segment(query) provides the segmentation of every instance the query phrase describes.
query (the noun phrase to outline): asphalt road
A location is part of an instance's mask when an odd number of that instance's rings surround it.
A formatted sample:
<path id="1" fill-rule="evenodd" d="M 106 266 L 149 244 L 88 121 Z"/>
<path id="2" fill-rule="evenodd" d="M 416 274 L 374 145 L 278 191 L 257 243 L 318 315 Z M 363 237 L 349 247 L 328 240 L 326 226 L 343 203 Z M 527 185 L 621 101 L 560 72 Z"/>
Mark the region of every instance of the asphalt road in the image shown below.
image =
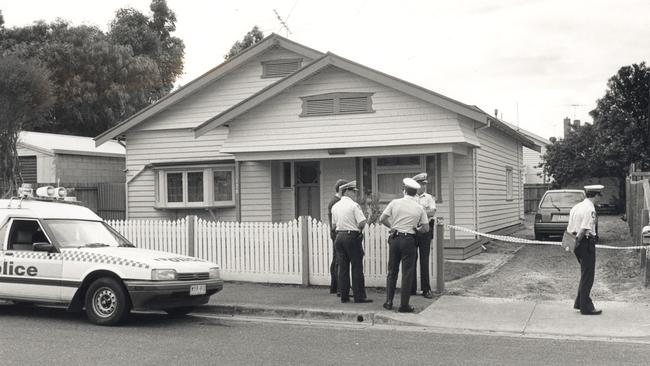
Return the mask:
<path id="1" fill-rule="evenodd" d="M 388 329 L 376 326 L 347 326 L 327 324 L 298 325 L 290 322 L 244 321 L 187 317 L 173 319 L 161 314 L 135 314 L 128 323 L 119 327 L 100 327 L 88 324 L 82 316 L 66 313 L 63 309 L 21 308 L 13 306 L 0 306 L 0 364 L 5 365 L 217 365 L 326 365 L 340 364 L 361 365 L 433 364 L 450 365 L 561 365 L 578 364 L 601 365 L 647 364 L 650 357 L 650 346 L 646 344 L 540 339 L 487 335 L 455 334 L 442 334 L 428 331 L 404 331 L 398 328 Z"/>

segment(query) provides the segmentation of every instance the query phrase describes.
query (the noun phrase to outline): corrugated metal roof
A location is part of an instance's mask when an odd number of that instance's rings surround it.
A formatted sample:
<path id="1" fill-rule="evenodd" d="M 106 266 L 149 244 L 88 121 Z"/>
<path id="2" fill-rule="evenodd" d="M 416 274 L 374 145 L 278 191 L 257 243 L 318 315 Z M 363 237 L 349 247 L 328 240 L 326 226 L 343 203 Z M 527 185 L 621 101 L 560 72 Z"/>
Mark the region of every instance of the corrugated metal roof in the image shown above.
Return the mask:
<path id="1" fill-rule="evenodd" d="M 125 157 L 125 148 L 116 141 L 108 141 L 99 147 L 95 147 L 95 141 L 90 137 L 45 133 L 38 132 L 22 131 L 19 135 L 18 145 L 24 148 L 54 154 L 61 154 L 84 155 L 94 156 Z"/>

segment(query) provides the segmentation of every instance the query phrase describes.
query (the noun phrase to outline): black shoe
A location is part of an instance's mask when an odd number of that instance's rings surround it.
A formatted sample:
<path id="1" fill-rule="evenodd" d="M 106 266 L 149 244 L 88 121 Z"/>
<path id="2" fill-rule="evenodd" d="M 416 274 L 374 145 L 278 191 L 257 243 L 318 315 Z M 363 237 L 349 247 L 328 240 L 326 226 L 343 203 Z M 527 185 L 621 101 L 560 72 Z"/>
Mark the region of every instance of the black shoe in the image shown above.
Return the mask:
<path id="1" fill-rule="evenodd" d="M 580 310 L 580 307 L 576 305 L 575 306 L 574 304 L 573 309 L 578 310 Z"/>
<path id="2" fill-rule="evenodd" d="M 602 310 L 598 309 L 593 309 L 593 310 L 586 312 L 581 312 L 582 315 L 598 315 L 602 314 Z"/>
<path id="3" fill-rule="evenodd" d="M 347 303 L 351 300 L 348 298 L 344 298 L 342 297 L 340 301 L 342 302 L 340 303 Z"/>
<path id="4" fill-rule="evenodd" d="M 430 299 L 434 298 L 433 297 L 433 296 L 431 292 L 432 291 L 425 291 L 422 296 L 425 298 Z"/>
<path id="5" fill-rule="evenodd" d="M 385 308 L 387 310 L 391 310 L 393 309 L 393 305 L 392 302 L 387 302 L 383 304 L 383 308 Z"/>
<path id="6" fill-rule="evenodd" d="M 400 309 L 399 307 L 398 312 L 403 313 L 410 313 L 414 312 L 414 307 L 409 305 L 405 306 L 400 306 Z"/>
<path id="7" fill-rule="evenodd" d="M 371 299 L 366 298 L 364 299 L 360 299 L 358 300 L 356 299 L 355 298 L 354 303 L 370 303 L 374 301 Z"/>
<path id="8" fill-rule="evenodd" d="M 335 294 L 338 293 L 337 289 L 330 289 L 329 293 L 331 294 Z"/>

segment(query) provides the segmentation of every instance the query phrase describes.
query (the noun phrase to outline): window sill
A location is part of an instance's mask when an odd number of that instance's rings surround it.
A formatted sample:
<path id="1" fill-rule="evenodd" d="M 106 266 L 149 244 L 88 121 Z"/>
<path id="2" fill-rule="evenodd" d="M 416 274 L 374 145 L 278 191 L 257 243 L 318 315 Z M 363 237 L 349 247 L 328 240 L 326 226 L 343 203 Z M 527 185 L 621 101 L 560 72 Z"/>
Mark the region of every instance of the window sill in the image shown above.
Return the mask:
<path id="1" fill-rule="evenodd" d="M 222 203 L 224 204 L 201 205 L 175 205 L 171 206 L 163 205 L 158 204 L 154 205 L 154 209 L 159 210 L 181 210 L 202 209 L 225 208 L 233 207 L 237 206 L 233 203 Z"/>

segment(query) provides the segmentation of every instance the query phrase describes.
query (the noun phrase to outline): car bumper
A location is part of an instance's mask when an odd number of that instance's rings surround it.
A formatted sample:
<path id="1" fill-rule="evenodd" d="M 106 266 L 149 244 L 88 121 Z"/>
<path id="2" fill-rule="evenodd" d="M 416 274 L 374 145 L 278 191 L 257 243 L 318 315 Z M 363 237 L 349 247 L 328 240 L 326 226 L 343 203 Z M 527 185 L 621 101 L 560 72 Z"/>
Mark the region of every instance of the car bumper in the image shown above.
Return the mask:
<path id="1" fill-rule="evenodd" d="M 136 310 L 156 310 L 173 308 L 177 307 L 194 306 L 206 304 L 209 300 L 210 296 L 223 289 L 223 280 L 219 279 L 212 279 L 208 280 L 186 281 L 140 281 L 136 280 L 124 281 L 130 296 L 133 308 Z M 190 285 L 206 285 L 206 293 L 199 295 L 190 295 Z"/>
<path id="2" fill-rule="evenodd" d="M 534 228 L 536 234 L 543 234 L 547 235 L 552 234 L 562 235 L 568 226 L 568 222 L 553 222 L 549 223 L 539 222 L 540 223 L 535 223 Z"/>

